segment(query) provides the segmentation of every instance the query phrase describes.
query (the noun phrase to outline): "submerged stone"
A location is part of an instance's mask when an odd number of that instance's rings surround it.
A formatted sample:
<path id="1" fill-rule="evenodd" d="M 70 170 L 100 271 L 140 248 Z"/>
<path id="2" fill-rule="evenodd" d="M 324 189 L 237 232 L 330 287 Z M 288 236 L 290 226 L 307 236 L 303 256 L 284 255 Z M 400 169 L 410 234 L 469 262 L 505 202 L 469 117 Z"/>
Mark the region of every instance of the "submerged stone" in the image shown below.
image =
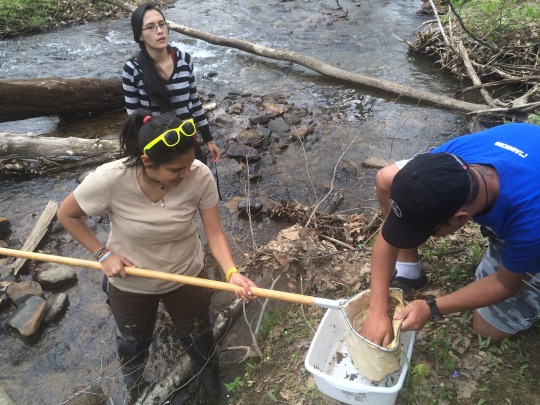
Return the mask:
<path id="1" fill-rule="evenodd" d="M 47 309 L 47 302 L 41 297 L 34 296 L 27 299 L 10 318 L 7 323 L 10 327 L 18 331 L 23 337 L 31 337 L 38 331 Z"/>
<path id="2" fill-rule="evenodd" d="M 40 272 L 37 277 L 37 281 L 44 287 L 49 288 L 55 288 L 76 282 L 77 278 L 77 274 L 75 270 L 68 266 L 55 266 L 57 267 Z"/>
<path id="3" fill-rule="evenodd" d="M 47 299 L 48 308 L 44 317 L 43 322 L 48 323 L 53 321 L 64 311 L 68 304 L 68 295 L 65 293 L 59 293 L 51 296 Z"/>
<path id="4" fill-rule="evenodd" d="M 7 287 L 6 291 L 11 300 L 17 305 L 19 305 L 26 301 L 29 297 L 36 296 L 43 297 L 43 292 L 40 284 L 34 281 L 27 282 L 23 281 L 21 282 L 16 282 L 12 283 Z"/>

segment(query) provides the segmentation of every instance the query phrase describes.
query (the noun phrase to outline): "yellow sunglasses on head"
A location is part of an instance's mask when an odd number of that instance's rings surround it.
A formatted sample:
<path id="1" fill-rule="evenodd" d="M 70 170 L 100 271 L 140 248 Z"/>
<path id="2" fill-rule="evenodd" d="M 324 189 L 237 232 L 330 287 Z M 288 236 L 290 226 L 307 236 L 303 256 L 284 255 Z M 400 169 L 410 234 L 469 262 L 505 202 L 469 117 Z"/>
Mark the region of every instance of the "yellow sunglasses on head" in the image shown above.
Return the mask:
<path id="1" fill-rule="evenodd" d="M 183 122 L 176 128 L 167 130 L 148 143 L 143 149 L 143 153 L 146 154 L 146 151 L 150 149 L 158 143 L 158 142 L 163 141 L 167 147 L 173 147 L 177 145 L 180 141 L 181 135 L 189 137 L 195 135 L 196 131 L 196 127 L 193 119 L 190 119 Z"/>

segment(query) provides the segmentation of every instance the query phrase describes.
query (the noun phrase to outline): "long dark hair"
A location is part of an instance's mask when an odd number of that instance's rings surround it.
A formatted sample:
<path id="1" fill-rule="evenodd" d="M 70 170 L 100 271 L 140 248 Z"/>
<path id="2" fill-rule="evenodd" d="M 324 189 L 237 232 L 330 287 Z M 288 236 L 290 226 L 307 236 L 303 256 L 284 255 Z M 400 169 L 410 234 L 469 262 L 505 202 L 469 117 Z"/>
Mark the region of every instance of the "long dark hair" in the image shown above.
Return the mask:
<path id="1" fill-rule="evenodd" d="M 183 122 L 174 113 L 170 112 L 164 113 L 157 116 L 151 116 L 150 111 L 139 109 L 127 117 L 122 129 L 120 136 L 120 146 L 124 156 L 127 157 L 125 164 L 130 167 L 141 164 L 141 158 L 146 145 L 168 129 L 176 128 Z M 150 159 L 154 165 L 158 166 L 169 162 L 181 155 L 195 149 L 195 136 L 187 137 L 182 135 L 178 144 L 172 147 L 167 146 L 164 142 L 159 142 L 147 151 L 146 154 Z"/>
<path id="2" fill-rule="evenodd" d="M 161 10 L 152 3 L 145 3 L 140 6 L 132 13 L 131 20 L 133 35 L 135 42 L 139 44 L 140 50 L 135 58 L 139 64 L 144 75 L 143 79 L 145 91 L 153 102 L 158 105 L 162 112 L 173 110 L 170 95 L 166 87 L 166 81 L 160 75 L 156 66 L 155 62 L 147 52 L 144 42 L 140 40 L 142 33 L 142 27 L 144 15 L 147 11 L 154 10 L 158 11 L 162 16 L 165 21 L 165 17 Z M 167 48 L 168 53 L 172 52 L 169 45 Z"/>

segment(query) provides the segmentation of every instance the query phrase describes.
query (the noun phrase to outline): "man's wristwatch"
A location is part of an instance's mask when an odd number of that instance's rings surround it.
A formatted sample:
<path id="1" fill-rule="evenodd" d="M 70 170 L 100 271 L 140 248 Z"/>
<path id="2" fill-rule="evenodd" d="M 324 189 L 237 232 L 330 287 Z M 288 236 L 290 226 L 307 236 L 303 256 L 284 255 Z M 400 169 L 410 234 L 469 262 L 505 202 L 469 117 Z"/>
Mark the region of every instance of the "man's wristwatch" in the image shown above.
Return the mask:
<path id="1" fill-rule="evenodd" d="M 441 320 L 443 317 L 436 303 L 436 301 L 434 297 L 427 297 L 429 298 L 425 298 L 425 300 L 429 306 L 431 313 L 430 320 L 435 321 Z"/>

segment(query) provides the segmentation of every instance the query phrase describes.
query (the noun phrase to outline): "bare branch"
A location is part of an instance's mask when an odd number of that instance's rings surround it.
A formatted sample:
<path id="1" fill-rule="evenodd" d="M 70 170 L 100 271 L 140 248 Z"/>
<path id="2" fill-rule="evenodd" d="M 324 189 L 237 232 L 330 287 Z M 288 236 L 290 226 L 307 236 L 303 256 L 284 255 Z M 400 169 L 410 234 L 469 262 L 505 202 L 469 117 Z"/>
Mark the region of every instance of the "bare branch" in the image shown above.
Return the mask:
<path id="1" fill-rule="evenodd" d="M 473 33 L 468 29 L 461 18 L 461 17 L 457 12 L 454 5 L 451 0 L 446 0 L 453 13 L 456 17 L 464 31 L 468 34 L 477 42 L 484 46 L 488 47 L 491 51 L 495 53 L 499 51 L 499 49 L 496 45 L 492 44 L 489 43 L 483 40 Z"/>
<path id="2" fill-rule="evenodd" d="M 443 38 L 444 42 L 448 47 L 452 47 L 445 32 L 439 17 L 438 12 L 434 3 L 433 4 L 433 0 L 429 0 L 429 2 L 431 6 L 438 25 L 439 26 L 439 30 Z"/>

